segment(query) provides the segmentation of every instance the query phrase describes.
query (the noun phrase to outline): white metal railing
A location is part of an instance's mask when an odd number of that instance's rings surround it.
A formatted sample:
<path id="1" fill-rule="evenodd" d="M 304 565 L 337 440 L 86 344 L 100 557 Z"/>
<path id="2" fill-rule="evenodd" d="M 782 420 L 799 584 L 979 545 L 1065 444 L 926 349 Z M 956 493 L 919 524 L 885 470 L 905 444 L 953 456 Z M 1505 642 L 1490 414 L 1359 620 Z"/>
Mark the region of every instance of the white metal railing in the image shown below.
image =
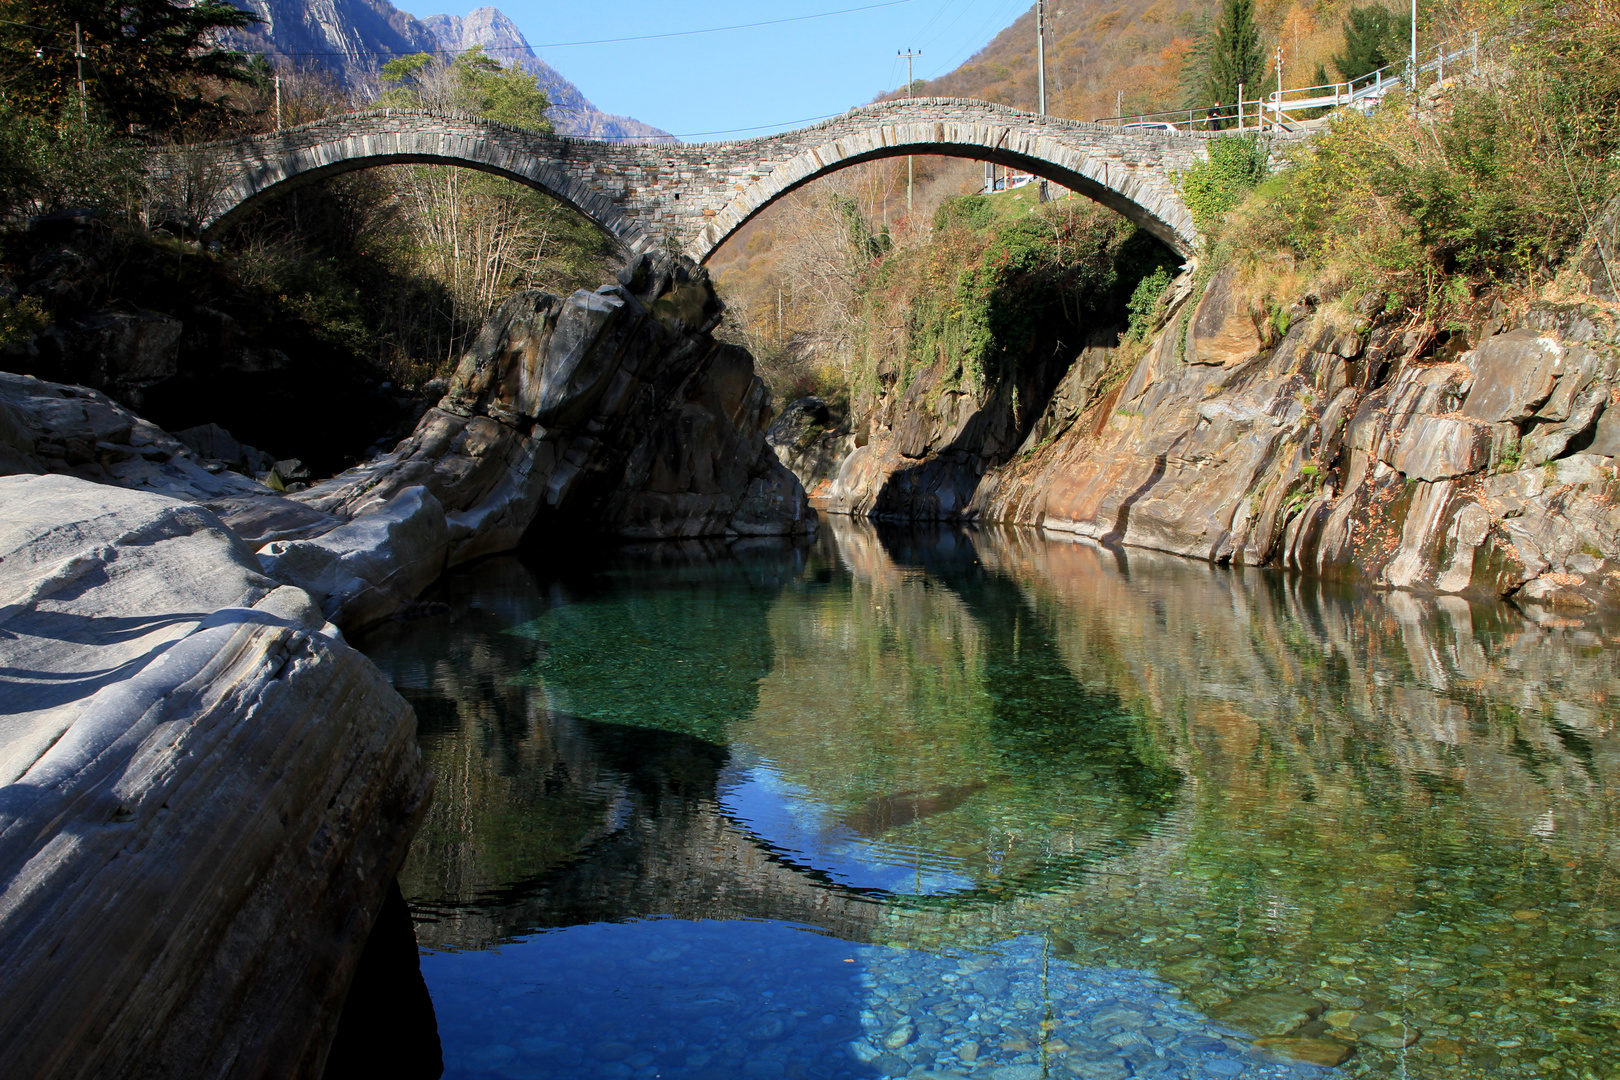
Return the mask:
<path id="1" fill-rule="evenodd" d="M 1411 60 L 1389 65 L 1354 80 L 1274 91 L 1262 98 L 1246 99 L 1245 88 L 1240 84 L 1238 102 L 1201 109 L 1186 109 L 1100 118 L 1094 122 L 1124 127 L 1168 128 L 1179 130 L 1234 130 L 1238 131 L 1297 128 L 1301 121 L 1291 114 L 1350 106 L 1369 108 L 1381 100 L 1392 88 L 1421 80 L 1423 76 L 1433 71 L 1437 83 L 1445 83 L 1448 67 L 1455 72 L 1460 61 L 1478 75 L 1480 43 L 1477 31 L 1443 41 L 1432 48 L 1432 58 L 1418 64 L 1416 80 L 1411 77 Z"/>

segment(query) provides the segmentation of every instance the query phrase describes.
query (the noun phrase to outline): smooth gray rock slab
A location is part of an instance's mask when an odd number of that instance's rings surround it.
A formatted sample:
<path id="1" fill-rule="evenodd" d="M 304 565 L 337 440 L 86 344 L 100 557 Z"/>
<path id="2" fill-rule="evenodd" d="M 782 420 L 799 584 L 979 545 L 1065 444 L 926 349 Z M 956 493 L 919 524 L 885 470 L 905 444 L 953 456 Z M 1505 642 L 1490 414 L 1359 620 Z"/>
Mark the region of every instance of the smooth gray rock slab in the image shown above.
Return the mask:
<path id="1" fill-rule="evenodd" d="M 54 475 L 0 477 L 0 922 L 0 1073 L 37 1080 L 97 1077 L 204 1078 L 319 1077 L 344 995 L 385 889 L 401 861 L 428 792 L 409 709 L 369 661 L 317 627 L 321 617 L 308 596 L 264 577 L 251 551 L 206 509 L 164 497 Z"/>
<path id="2" fill-rule="evenodd" d="M 77 716 L 75 703 L 123 679 L 195 629 L 213 611 L 227 607 L 251 607 L 279 584 L 258 571 L 253 552 L 209 511 L 184 502 L 56 475 L 0 477 L 0 650 L 6 690 L 0 725 L 0 783 L 13 783 L 35 757 L 62 736 Z"/>
<path id="3" fill-rule="evenodd" d="M 449 533 L 442 504 L 423 486 L 405 489 L 381 507 L 311 540 L 275 541 L 261 549 L 258 560 L 266 573 L 280 582 L 300 587 L 320 598 L 326 618 L 347 629 L 370 625 L 399 611 L 443 572 L 449 548 Z"/>

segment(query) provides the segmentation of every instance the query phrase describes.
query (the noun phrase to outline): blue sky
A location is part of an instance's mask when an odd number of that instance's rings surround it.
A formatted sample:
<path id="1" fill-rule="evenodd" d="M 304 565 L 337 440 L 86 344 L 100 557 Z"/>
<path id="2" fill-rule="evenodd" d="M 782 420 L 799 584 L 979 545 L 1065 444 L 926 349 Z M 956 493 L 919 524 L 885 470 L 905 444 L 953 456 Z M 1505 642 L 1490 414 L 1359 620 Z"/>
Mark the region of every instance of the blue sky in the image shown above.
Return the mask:
<path id="1" fill-rule="evenodd" d="M 695 140 L 748 137 L 799 126 L 808 119 L 837 113 L 905 83 L 905 62 L 895 54 L 908 48 L 924 52 L 915 63 L 916 78 L 933 78 L 959 65 L 1033 5 L 1033 0 L 906 0 L 886 6 L 797 22 L 653 40 L 559 47 L 558 43 L 705 29 L 866 7 L 884 0 L 614 0 L 610 3 L 565 3 L 552 0 L 500 0 L 494 4 L 517 24 L 541 57 L 578 86 L 597 108 L 632 117 Z M 412 0 L 403 8 L 420 17 L 441 13 L 463 15 L 490 0 Z"/>

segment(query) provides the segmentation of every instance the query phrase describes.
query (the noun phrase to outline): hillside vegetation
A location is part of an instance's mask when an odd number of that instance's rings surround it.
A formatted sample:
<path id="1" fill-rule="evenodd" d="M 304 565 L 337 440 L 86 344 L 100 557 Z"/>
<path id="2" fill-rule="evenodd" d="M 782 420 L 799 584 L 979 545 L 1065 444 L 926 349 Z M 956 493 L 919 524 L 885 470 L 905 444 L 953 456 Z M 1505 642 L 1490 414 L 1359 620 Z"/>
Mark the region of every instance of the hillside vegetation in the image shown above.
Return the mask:
<path id="1" fill-rule="evenodd" d="M 806 290 L 805 248 L 827 246 L 806 239 L 807 228 L 838 229 L 835 219 L 815 209 L 833 194 L 859 198 L 869 219 L 887 223 L 899 247 L 927 243 L 935 210 L 944 199 L 981 189 L 983 165 L 951 158 L 918 157 L 911 215 L 906 212 L 906 167 L 903 158 L 877 162 L 822 179 L 759 215 L 710 260 L 744 338 L 771 358 L 793 358 L 796 376 L 776 375 L 777 363 L 766 365 L 775 385 L 803 379 L 804 357 L 831 349 L 826 295 Z M 1144 5 L 1108 0 L 1065 0 L 1048 4 L 1048 111 L 1055 116 L 1087 121 L 1115 115 L 1120 105 L 1129 114 L 1211 105 L 1197 85 L 1198 40 L 1220 7 L 1219 0 L 1160 0 Z M 1254 15 L 1267 64 L 1267 83 L 1245 90 L 1251 97 L 1275 89 L 1273 60 L 1280 45 L 1289 87 L 1342 77 L 1334 58 L 1345 51 L 1344 25 L 1356 12 L 1398 12 L 1404 4 L 1361 0 L 1255 0 Z M 1033 111 L 1038 101 L 1033 7 L 958 68 L 936 79 L 916 81 L 913 94 L 977 98 Z M 1501 4 L 1470 0 L 1441 3 L 1424 0 L 1420 40 L 1430 42 L 1501 22 L 1507 14 Z M 904 97 L 903 87 L 883 97 Z M 801 295 L 814 301 L 795 305 Z"/>
<path id="2" fill-rule="evenodd" d="M 1556 299 L 1570 289 L 1561 276 L 1579 243 L 1620 187 L 1620 12 L 1604 0 L 1530 0 L 1497 12 L 1484 28 L 1496 42 L 1478 76 L 1413 97 L 1394 95 L 1373 115 L 1345 112 L 1317 139 L 1292 150 L 1273 175 L 1248 192 L 1231 191 L 1228 209 L 1210 227 L 1206 266 L 1238 262 L 1256 312 L 1277 312 L 1301 297 L 1328 304 L 1350 323 L 1374 313 L 1402 318 L 1435 341 L 1480 320 L 1479 307 L 1533 298 Z"/>
<path id="3" fill-rule="evenodd" d="M 1213 241 L 1204 270 L 1229 259 L 1243 259 L 1258 315 L 1292 303 L 1289 292 L 1380 294 L 1379 305 L 1422 312 L 1438 326 L 1490 285 L 1528 288 L 1551 279 L 1558 262 L 1614 189 L 1615 73 L 1612 8 L 1600 2 L 1433 0 L 1420 6 L 1420 43 L 1477 31 L 1488 44 L 1480 74 L 1427 94 L 1420 109 L 1398 94 L 1373 116 L 1345 115 L 1323 136 L 1287 161 L 1272 160 L 1264 142 L 1226 147 L 1232 156 L 1183 179 L 1185 196 Z M 743 229 L 713 260 L 741 336 L 755 348 L 774 384 L 786 395 L 813 388 L 830 398 L 845 397 L 851 329 L 863 319 L 854 282 L 864 272 L 835 240 L 844 226 L 829 208 L 835 199 L 856 198 L 868 220 L 885 222 L 897 257 L 936 244 L 932 219 L 941 202 L 981 187 L 982 166 L 948 159 L 918 158 L 914 215 L 905 215 L 905 160 L 877 162 L 811 184 Z M 1080 120 L 1110 115 L 1121 92 L 1126 110 L 1163 110 L 1199 101 L 1198 44 L 1218 0 L 1164 0 L 1145 6 L 1079 0 L 1051 5 L 1048 57 L 1049 111 Z M 1286 72 L 1291 87 L 1394 52 L 1407 27 L 1398 9 L 1339 0 L 1255 0 L 1254 19 L 1269 57 L 1282 45 Z M 1029 109 L 1035 102 L 1034 23 L 1030 12 L 954 72 L 912 87 L 918 94 L 979 97 Z"/>

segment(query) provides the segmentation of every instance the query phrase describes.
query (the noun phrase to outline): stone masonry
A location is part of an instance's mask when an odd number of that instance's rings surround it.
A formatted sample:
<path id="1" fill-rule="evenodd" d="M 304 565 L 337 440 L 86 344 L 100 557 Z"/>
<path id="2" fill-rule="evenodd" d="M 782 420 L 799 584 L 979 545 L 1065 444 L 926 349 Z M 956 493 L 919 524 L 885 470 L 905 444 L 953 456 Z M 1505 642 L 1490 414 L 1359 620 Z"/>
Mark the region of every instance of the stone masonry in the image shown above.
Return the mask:
<path id="1" fill-rule="evenodd" d="M 327 176 L 384 164 L 441 163 L 480 169 L 535 186 L 574 206 L 634 251 L 674 247 L 700 263 L 744 223 L 779 197 L 820 176 L 858 162 L 911 154 L 937 154 L 986 160 L 1033 173 L 1118 211 L 1186 257 L 1198 250 L 1198 235 L 1174 177 L 1207 154 L 1207 141 L 1221 133 L 1128 130 L 1043 116 L 975 100 L 922 98 L 871 104 L 798 131 L 738 142 L 691 144 L 645 144 L 589 140 L 542 134 L 462 115 L 390 110 L 345 114 L 256 138 L 172 148 L 153 155 L 148 170 L 167 213 L 204 234 L 217 232 L 254 204 Z"/>

